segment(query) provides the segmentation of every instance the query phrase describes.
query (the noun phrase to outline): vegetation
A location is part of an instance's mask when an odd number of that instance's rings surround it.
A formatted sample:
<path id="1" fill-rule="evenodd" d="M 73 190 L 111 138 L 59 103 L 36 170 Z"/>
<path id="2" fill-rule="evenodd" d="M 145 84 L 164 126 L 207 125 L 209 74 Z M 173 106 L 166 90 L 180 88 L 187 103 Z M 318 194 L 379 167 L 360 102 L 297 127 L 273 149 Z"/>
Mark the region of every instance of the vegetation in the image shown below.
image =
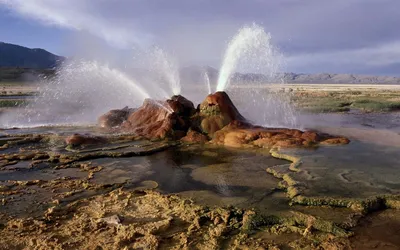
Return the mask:
<path id="1" fill-rule="evenodd" d="M 355 101 L 352 106 L 359 109 L 367 111 L 393 111 L 400 110 L 400 101 L 391 101 L 383 100 L 365 99 L 361 99 Z"/>
<path id="2" fill-rule="evenodd" d="M 43 76 L 50 77 L 54 75 L 55 71 L 54 69 L 33 69 L 29 68 L 13 67 L 0 67 L 0 86 L 3 86 L 5 84 L 9 84 L 25 82 L 33 81 L 38 79 L 38 76 L 42 75 Z"/>
<path id="3" fill-rule="evenodd" d="M 18 107 L 26 106 L 28 103 L 28 101 L 24 100 L 0 100 L 0 108 Z"/>
<path id="4" fill-rule="evenodd" d="M 367 112 L 379 112 L 400 111 L 400 91 L 384 90 L 370 90 L 356 91 L 348 89 L 348 90 L 335 91 L 331 90 L 315 90 L 311 91 L 309 90 L 299 89 L 292 95 L 292 101 L 299 109 L 311 112 L 347 112 L 351 110 L 357 110 Z"/>

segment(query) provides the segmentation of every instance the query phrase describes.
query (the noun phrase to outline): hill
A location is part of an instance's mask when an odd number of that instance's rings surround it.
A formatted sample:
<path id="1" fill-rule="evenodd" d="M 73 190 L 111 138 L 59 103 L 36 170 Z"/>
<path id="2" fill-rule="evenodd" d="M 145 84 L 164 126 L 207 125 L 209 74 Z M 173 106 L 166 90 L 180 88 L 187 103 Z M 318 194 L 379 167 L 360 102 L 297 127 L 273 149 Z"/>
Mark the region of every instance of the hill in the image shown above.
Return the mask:
<path id="1" fill-rule="evenodd" d="M 64 60 L 64 57 L 58 56 L 51 53 L 43 49 L 36 48 L 32 49 L 18 45 L 0 42 L 0 67 L 9 67 L 7 68 L 15 67 L 35 69 L 45 69 L 52 68 L 58 65 L 62 61 Z"/>
<path id="2" fill-rule="evenodd" d="M 288 83 L 332 83 L 332 84 L 336 83 L 351 84 L 400 84 L 400 77 L 388 76 L 375 76 L 367 75 L 345 74 L 333 74 L 329 73 L 311 74 L 303 74 L 289 73 L 285 73 L 283 79 Z"/>
<path id="3" fill-rule="evenodd" d="M 346 84 L 400 84 L 400 77 L 388 76 L 374 76 L 368 75 L 346 74 L 334 74 L 330 73 L 308 74 L 284 73 L 280 73 L 273 79 L 261 74 L 235 73 L 232 79 L 233 82 L 272 82 L 276 83 L 282 80 L 287 83 L 304 83 Z M 181 69 L 181 82 L 190 82 L 195 83 L 204 81 L 204 73 L 207 72 L 211 81 L 212 82 L 216 82 L 218 77 L 218 70 L 211 67 L 207 67 L 190 66 Z"/>

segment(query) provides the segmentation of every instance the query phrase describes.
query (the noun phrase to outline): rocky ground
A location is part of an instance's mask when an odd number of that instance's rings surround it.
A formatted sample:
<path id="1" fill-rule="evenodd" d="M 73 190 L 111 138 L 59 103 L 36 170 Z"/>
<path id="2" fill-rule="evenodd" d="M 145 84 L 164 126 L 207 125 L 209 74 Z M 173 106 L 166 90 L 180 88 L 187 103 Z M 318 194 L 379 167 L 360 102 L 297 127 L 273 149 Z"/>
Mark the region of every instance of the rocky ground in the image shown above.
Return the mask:
<path id="1" fill-rule="evenodd" d="M 292 208 L 282 213 L 261 212 L 257 207 L 238 208 L 234 207 L 207 206 L 179 195 L 161 193 L 157 191 L 158 183 L 149 180 L 139 183 L 119 182 L 103 184 L 91 181 L 106 168 L 90 163 L 90 159 L 132 157 L 151 154 L 170 147 L 177 147 L 177 142 L 159 141 L 150 142 L 130 135 L 108 136 L 106 143 L 102 137 L 100 145 L 72 146 L 68 144 L 70 137 L 51 135 L 32 135 L 3 136 L 0 173 L 0 228 L 1 234 L 0 249 L 286 249 L 290 248 L 321 249 L 375 249 L 396 249 L 398 244 L 393 233 L 397 231 L 400 220 L 399 214 L 396 209 L 400 206 L 396 197 L 378 197 L 374 200 L 344 200 L 331 198 L 319 199 L 303 196 L 300 179 L 295 177 L 302 174 L 299 165 L 299 159 L 280 153 L 276 147 L 271 152 L 274 157 L 286 159 L 294 163 L 270 168 L 266 170 L 283 181 L 275 189 L 287 192 L 288 203 L 292 203 Z M 390 227 L 389 232 L 377 234 L 383 227 Z M 371 231 L 362 225 L 370 225 Z"/>

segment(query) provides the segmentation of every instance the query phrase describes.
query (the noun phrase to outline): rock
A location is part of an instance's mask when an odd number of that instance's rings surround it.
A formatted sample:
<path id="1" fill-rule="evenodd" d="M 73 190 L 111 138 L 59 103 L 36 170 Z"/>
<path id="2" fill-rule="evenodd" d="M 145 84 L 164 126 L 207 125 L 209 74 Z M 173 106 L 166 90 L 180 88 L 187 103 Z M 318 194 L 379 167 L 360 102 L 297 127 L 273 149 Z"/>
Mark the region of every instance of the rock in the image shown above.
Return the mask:
<path id="1" fill-rule="evenodd" d="M 175 95 L 171 97 L 171 100 L 176 102 L 182 105 L 183 107 L 183 109 L 182 110 L 184 115 L 191 115 L 195 113 L 196 111 L 196 110 L 193 103 L 184 97 L 180 95 Z"/>
<path id="2" fill-rule="evenodd" d="M 317 145 L 321 142 L 324 144 L 345 144 L 349 142 L 346 138 L 338 138 L 324 134 L 320 134 L 314 131 L 301 131 L 297 129 L 273 128 L 266 128 L 250 124 L 239 112 L 228 95 L 224 92 L 217 92 L 207 96 L 203 102 L 196 109 L 192 102 L 180 95 L 176 95 L 165 101 L 161 101 L 146 99 L 141 107 L 132 111 L 132 109 L 125 108 L 121 110 L 112 110 L 98 119 L 100 126 L 109 127 L 117 126 L 123 121 L 119 129 L 123 132 L 133 132 L 138 136 L 150 139 L 161 139 L 168 138 L 188 143 L 206 143 L 211 137 L 214 144 L 235 147 L 251 147 L 255 146 L 268 148 L 273 146 L 288 147 L 313 147 Z M 125 113 L 130 113 L 126 119 Z"/>
<path id="3" fill-rule="evenodd" d="M 129 115 L 128 119 L 121 125 L 123 131 L 132 132 L 149 139 L 162 139 L 167 137 L 171 137 L 175 139 L 180 139 L 179 136 L 181 137 L 185 135 L 185 133 L 174 133 L 177 131 L 187 131 L 189 124 L 182 115 L 192 111 L 185 105 L 178 101 L 170 99 L 166 101 L 159 101 L 148 99 L 146 99 L 142 106 Z M 182 101 L 184 98 L 177 98 Z"/>
<path id="4" fill-rule="evenodd" d="M 274 145 L 274 141 L 268 138 L 260 138 L 254 141 L 253 142 L 254 145 L 262 148 L 268 148 Z"/>
<path id="5" fill-rule="evenodd" d="M 288 139 L 280 140 L 276 142 L 275 142 L 274 146 L 287 147 L 295 147 L 302 146 L 303 144 L 303 140 L 299 138 L 290 138 Z"/>
<path id="6" fill-rule="evenodd" d="M 232 147 L 240 147 L 250 143 L 251 142 L 259 138 L 258 130 L 252 129 L 236 129 L 229 126 L 228 126 L 221 130 L 216 132 L 214 138 L 213 142 L 217 144 L 219 144 Z"/>
<path id="7" fill-rule="evenodd" d="M 204 101 L 200 105 L 200 112 L 201 120 L 200 127 L 203 132 L 208 134 L 211 136 L 217 131 L 221 129 L 233 121 L 240 121 L 245 122 L 246 120 L 238 111 L 229 97 L 225 92 L 216 92 L 216 93 L 208 95 Z"/>
<path id="8" fill-rule="evenodd" d="M 343 137 L 339 137 L 337 138 L 333 138 L 327 139 L 321 142 L 320 144 L 347 144 L 351 141 L 348 139 Z"/>
<path id="9" fill-rule="evenodd" d="M 219 145 L 223 145 L 233 147 L 240 147 L 252 145 L 265 148 L 269 148 L 273 146 L 288 147 L 310 147 L 317 144 L 322 140 L 326 140 L 325 144 L 332 143 L 330 144 L 339 143 L 346 143 L 347 138 L 335 138 L 324 135 L 320 135 L 317 133 L 308 131 L 303 133 L 302 131 L 294 129 L 280 129 L 258 127 L 252 126 L 242 122 L 238 123 L 234 121 L 234 125 L 230 124 L 226 126 L 222 129 L 215 132 L 212 142 Z"/>
<path id="10" fill-rule="evenodd" d="M 186 143 L 200 143 L 202 144 L 207 142 L 208 141 L 208 137 L 205 135 L 193 130 L 189 130 L 185 137 L 184 137 L 180 140 Z"/>
<path id="11" fill-rule="evenodd" d="M 135 111 L 135 109 L 134 108 L 130 108 L 126 107 L 122 109 L 117 109 L 108 111 L 107 113 L 103 115 L 98 118 L 98 125 L 103 128 L 111 128 L 120 126 L 128 117 L 131 113 Z"/>
<path id="12" fill-rule="evenodd" d="M 307 141 L 317 142 L 320 138 L 318 134 L 315 132 L 309 131 L 304 132 L 301 136 L 301 138 Z"/>
<path id="13" fill-rule="evenodd" d="M 117 216 L 119 215 L 113 215 L 111 216 L 99 219 L 98 222 L 103 222 L 110 225 L 120 225 L 121 223 L 121 221 L 119 217 Z"/>
<path id="14" fill-rule="evenodd" d="M 68 145 L 75 146 L 91 144 L 96 144 L 107 143 L 107 141 L 105 138 L 97 136 L 86 135 L 76 134 L 72 134 L 74 135 L 68 136 L 65 140 L 66 144 Z"/>

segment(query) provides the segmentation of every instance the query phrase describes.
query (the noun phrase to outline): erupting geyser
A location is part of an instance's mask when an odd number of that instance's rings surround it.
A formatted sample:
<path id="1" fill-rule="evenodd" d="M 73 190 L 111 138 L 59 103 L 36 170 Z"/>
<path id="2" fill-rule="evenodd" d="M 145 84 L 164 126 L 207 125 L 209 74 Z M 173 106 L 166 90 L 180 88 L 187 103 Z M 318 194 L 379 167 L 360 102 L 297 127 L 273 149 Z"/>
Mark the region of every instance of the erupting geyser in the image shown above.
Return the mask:
<path id="1" fill-rule="evenodd" d="M 287 95 L 278 92 L 280 87 L 276 87 L 282 84 L 282 74 L 279 73 L 282 57 L 278 50 L 272 44 L 270 34 L 265 32 L 261 26 L 254 24 L 249 26 L 245 26 L 239 30 L 228 45 L 226 50 L 220 70 L 217 83 L 216 91 L 229 91 L 230 95 L 233 100 L 237 100 L 238 107 L 247 119 L 258 125 L 280 127 L 289 127 L 293 128 L 298 126 L 294 108 L 290 105 L 290 101 Z M 238 72 L 246 73 L 248 74 L 238 74 Z M 274 83 L 275 87 L 270 86 Z"/>
<path id="2" fill-rule="evenodd" d="M 150 58 L 151 62 L 151 66 L 153 73 L 158 74 L 161 81 L 166 81 L 172 91 L 172 95 L 177 95 L 181 94 L 181 88 L 178 64 L 176 60 L 165 52 L 165 51 L 158 47 L 154 47 Z"/>
<path id="3" fill-rule="evenodd" d="M 101 127 L 110 128 L 121 126 L 128 130 L 134 128 L 135 132 L 142 130 L 139 126 L 147 127 L 146 121 L 140 122 L 138 112 L 146 116 L 142 110 L 153 110 L 157 115 L 151 118 L 151 122 L 156 120 L 173 118 L 172 127 L 181 122 L 179 118 L 189 118 L 177 111 L 176 102 L 183 104 L 191 101 L 181 98 L 162 101 L 172 95 L 181 96 L 181 86 L 179 70 L 177 62 L 163 50 L 158 47 L 154 47 L 144 51 L 144 57 L 140 58 L 139 52 L 139 64 L 144 63 L 145 68 L 135 69 L 126 67 L 126 62 L 122 62 L 125 68 L 113 67 L 93 61 L 84 61 L 68 60 L 57 72 L 55 77 L 46 81 L 35 101 L 24 110 L 3 118 L 9 122 L 8 126 L 27 126 L 73 124 L 93 124 L 100 115 L 98 122 Z M 211 94 L 212 90 L 208 72 L 204 72 L 204 81 L 209 95 L 194 115 L 198 124 L 192 128 L 210 136 L 216 131 L 233 121 L 245 121 L 244 116 L 254 124 L 266 126 L 295 126 L 293 111 L 288 101 L 264 85 L 276 81 L 279 62 L 279 53 L 271 44 L 271 36 L 259 26 L 254 24 L 242 28 L 233 38 L 227 48 L 219 74 L 215 94 Z M 258 73 L 262 76 L 262 82 L 258 82 L 262 90 L 245 85 L 249 82 L 254 83 L 246 74 L 244 78 L 237 77 L 237 72 Z M 145 100 L 145 108 L 132 109 Z M 237 103 L 238 109 L 232 104 L 231 97 Z M 161 137 L 165 136 L 164 132 L 160 133 Z M 230 97 L 224 92 L 229 91 Z M 119 108 L 129 105 L 123 109 Z"/>
<path id="4" fill-rule="evenodd" d="M 93 124 L 96 120 L 98 116 L 108 110 L 122 107 L 129 105 L 135 106 L 140 105 L 140 100 L 151 97 L 149 92 L 129 75 L 118 69 L 96 61 L 76 60 L 68 60 L 57 70 L 56 75 L 43 81 L 40 86 L 38 95 L 33 102 L 28 105 L 25 109 L 10 113 L 1 118 L 9 127 L 18 126 L 30 126 L 28 127 L 47 125 L 74 124 Z"/>
<path id="5" fill-rule="evenodd" d="M 233 37 L 226 50 L 218 79 L 216 91 L 225 91 L 228 89 L 232 75 L 237 72 L 240 65 L 243 70 L 252 70 L 252 73 L 261 73 L 273 77 L 276 73 L 278 64 L 277 57 L 278 55 L 276 49 L 271 44 L 271 37 L 269 33 L 266 33 L 262 27 L 255 24 L 251 26 L 246 26 L 240 29 L 238 33 Z"/>
<path id="6" fill-rule="evenodd" d="M 209 80 L 209 76 L 206 70 L 204 73 L 204 78 L 205 84 L 207 88 L 208 92 L 208 94 L 211 94 L 212 93 L 210 79 Z"/>

